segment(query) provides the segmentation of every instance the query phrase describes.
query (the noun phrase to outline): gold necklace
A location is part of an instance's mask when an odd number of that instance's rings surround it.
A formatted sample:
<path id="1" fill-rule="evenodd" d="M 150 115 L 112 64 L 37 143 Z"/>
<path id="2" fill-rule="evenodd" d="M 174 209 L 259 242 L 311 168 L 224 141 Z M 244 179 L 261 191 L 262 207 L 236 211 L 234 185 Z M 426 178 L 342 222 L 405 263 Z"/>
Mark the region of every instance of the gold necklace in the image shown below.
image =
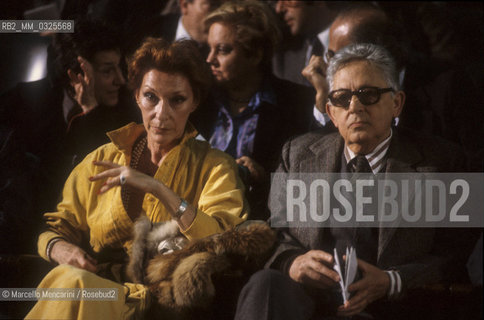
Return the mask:
<path id="1" fill-rule="evenodd" d="M 129 166 L 134 169 L 138 169 L 139 163 L 142 155 L 146 147 L 147 143 L 147 137 L 145 136 L 137 142 L 134 147 L 132 153 L 131 160 Z M 122 202 L 126 212 L 128 212 L 129 202 L 131 194 L 132 193 L 130 189 L 125 186 L 121 186 L 121 192 Z"/>

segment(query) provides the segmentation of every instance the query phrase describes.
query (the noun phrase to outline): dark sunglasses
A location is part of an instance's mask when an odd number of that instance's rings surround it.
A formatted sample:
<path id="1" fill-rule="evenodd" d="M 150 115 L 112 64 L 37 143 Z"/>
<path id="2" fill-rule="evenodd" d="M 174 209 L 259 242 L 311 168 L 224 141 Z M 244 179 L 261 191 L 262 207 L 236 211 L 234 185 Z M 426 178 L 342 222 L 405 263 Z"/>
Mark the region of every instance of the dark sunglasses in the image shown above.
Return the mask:
<path id="1" fill-rule="evenodd" d="M 333 106 L 338 107 L 348 108 L 351 102 L 352 96 L 356 95 L 359 101 L 364 105 L 371 105 L 376 103 L 380 100 L 381 94 L 388 92 L 393 92 L 395 91 L 391 88 L 364 87 L 354 91 L 347 89 L 341 89 L 330 92 L 328 97 L 330 101 Z"/>

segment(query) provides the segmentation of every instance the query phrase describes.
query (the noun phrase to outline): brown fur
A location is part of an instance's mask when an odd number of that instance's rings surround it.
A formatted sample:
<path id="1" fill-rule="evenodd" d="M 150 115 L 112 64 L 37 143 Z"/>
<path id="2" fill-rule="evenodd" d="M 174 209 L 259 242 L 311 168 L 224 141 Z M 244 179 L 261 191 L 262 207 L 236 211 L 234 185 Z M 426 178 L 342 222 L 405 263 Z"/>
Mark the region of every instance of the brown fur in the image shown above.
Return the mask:
<path id="1" fill-rule="evenodd" d="M 149 261 L 146 271 L 145 283 L 149 286 L 153 294 L 157 297 L 160 307 L 179 313 L 188 308 L 205 307 L 209 305 L 215 295 L 215 287 L 212 281 L 213 274 L 240 274 L 260 267 L 276 240 L 275 233 L 267 224 L 252 224 L 244 228 L 234 229 L 191 242 L 182 249 L 169 254 L 157 255 Z"/>
<path id="2" fill-rule="evenodd" d="M 126 274 L 131 281 L 135 283 L 145 283 L 145 269 L 148 262 L 151 259 L 158 253 L 158 246 L 160 242 L 166 239 L 180 235 L 179 229 L 177 223 L 172 220 L 165 222 L 158 223 L 153 226 L 147 216 L 143 214 L 137 220 L 134 225 L 134 236 L 133 245 L 131 251 L 129 263 L 126 270 Z"/>

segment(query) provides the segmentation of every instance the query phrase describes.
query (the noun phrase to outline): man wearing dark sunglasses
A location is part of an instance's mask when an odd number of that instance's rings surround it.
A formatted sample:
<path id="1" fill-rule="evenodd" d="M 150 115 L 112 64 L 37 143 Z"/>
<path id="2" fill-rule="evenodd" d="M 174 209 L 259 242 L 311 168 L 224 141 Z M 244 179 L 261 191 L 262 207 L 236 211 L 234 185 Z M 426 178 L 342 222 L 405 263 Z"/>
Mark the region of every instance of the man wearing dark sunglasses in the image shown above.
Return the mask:
<path id="1" fill-rule="evenodd" d="M 242 291 L 239 300 L 236 319 L 327 319 L 334 315 L 356 319 L 399 319 L 422 318 L 422 311 L 404 304 L 415 302 L 406 294 L 424 284 L 442 281 L 457 266 L 444 263 L 453 251 L 438 240 L 437 231 L 430 228 L 372 228 L 354 228 L 354 233 L 349 233 L 337 227 L 309 228 L 302 225 L 294 224 L 281 231 L 279 244 L 266 265 L 268 269 L 255 273 Z M 399 128 L 392 128 L 392 119 L 401 113 L 406 95 L 400 89 L 395 64 L 388 51 L 379 46 L 371 44 L 353 44 L 341 50 L 330 60 L 327 72 L 329 92 L 326 110 L 339 132 L 330 134 L 314 131 L 291 140 L 284 146 L 278 173 L 337 173 L 366 172 L 370 174 L 401 172 L 465 172 L 464 158 L 459 148 L 451 144 Z M 354 243 L 358 256 L 358 266 L 361 276 L 349 286 L 350 298 L 345 304 L 336 302 L 331 297 L 340 277 L 333 267 L 336 260 L 332 253 L 334 248 L 343 243 Z M 271 211 L 271 221 L 288 221 L 289 204 L 286 199 L 289 189 L 285 180 L 280 181 L 275 178 L 272 183 L 269 204 Z M 453 244 L 460 250 L 471 249 L 455 244 L 460 238 L 452 238 Z M 438 253 L 434 251 L 435 247 L 443 250 Z"/>

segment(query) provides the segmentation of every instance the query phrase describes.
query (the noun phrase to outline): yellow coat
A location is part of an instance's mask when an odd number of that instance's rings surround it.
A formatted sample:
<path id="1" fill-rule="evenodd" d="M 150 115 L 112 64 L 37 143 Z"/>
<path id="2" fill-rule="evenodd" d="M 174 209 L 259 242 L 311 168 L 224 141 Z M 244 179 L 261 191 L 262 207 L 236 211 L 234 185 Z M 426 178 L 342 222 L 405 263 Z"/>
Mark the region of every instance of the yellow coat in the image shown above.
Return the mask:
<path id="1" fill-rule="evenodd" d="M 93 165 L 93 161 L 110 161 L 124 166 L 130 163 L 132 146 L 136 140 L 144 131 L 144 126 L 132 123 L 124 127 L 108 133 L 112 143 L 104 145 L 91 153 L 73 170 L 65 184 L 62 201 L 57 205 L 57 211 L 43 215 L 47 222 L 48 230 L 40 235 L 38 243 L 39 254 L 46 260 L 46 248 L 49 241 L 59 237 L 79 246 L 83 239 L 89 239 L 90 245 L 95 252 L 100 252 L 104 247 L 130 249 L 133 222 L 125 210 L 121 198 L 121 188 L 116 187 L 103 194 L 97 195 L 104 181 L 91 182 L 88 178 L 102 171 L 101 167 Z M 233 159 L 225 153 L 211 148 L 208 143 L 194 139 L 198 132 L 188 123 L 181 143 L 170 151 L 157 171 L 154 178 L 162 182 L 198 210 L 192 225 L 183 232 L 188 239 L 200 238 L 223 231 L 242 222 L 247 219 L 248 207 L 244 195 L 244 187 L 237 173 L 237 168 Z M 167 221 L 170 217 L 163 204 L 151 194 L 145 194 L 142 207 L 152 222 Z"/>
<path id="2" fill-rule="evenodd" d="M 121 188 L 115 187 L 104 194 L 97 195 L 104 181 L 90 182 L 88 178 L 100 172 L 102 168 L 92 165 L 93 160 L 109 161 L 122 165 L 129 165 L 133 144 L 144 131 L 143 126 L 132 123 L 108 134 L 113 142 L 100 147 L 85 158 L 73 171 L 66 182 L 63 192 L 63 198 L 57 207 L 57 212 L 45 213 L 48 230 L 40 235 L 38 243 L 39 254 L 47 260 L 46 249 L 49 240 L 60 237 L 79 246 L 83 239 L 89 239 L 90 245 L 95 252 L 99 252 L 104 248 L 124 248 L 127 252 L 131 246 L 131 235 L 133 222 L 125 210 L 121 198 Z M 197 208 L 197 214 L 192 224 L 183 233 L 189 239 L 199 238 L 223 231 L 242 222 L 247 219 L 248 208 L 244 195 L 244 187 L 237 173 L 237 168 L 233 159 L 225 153 L 211 148 L 208 143 L 193 139 L 198 132 L 188 123 L 181 143 L 170 151 L 155 175 L 155 179 L 160 181 Z M 26 318 L 31 319 L 140 319 L 150 304 L 150 293 L 144 285 L 129 283 L 120 284 L 103 278 L 88 271 L 67 265 L 60 265 L 52 270 L 41 282 L 38 288 L 116 288 L 119 295 L 115 301 L 55 300 L 40 300 L 29 313 Z M 154 222 L 170 220 L 170 216 L 160 201 L 151 194 L 146 194 L 142 206 L 149 218 Z"/>

